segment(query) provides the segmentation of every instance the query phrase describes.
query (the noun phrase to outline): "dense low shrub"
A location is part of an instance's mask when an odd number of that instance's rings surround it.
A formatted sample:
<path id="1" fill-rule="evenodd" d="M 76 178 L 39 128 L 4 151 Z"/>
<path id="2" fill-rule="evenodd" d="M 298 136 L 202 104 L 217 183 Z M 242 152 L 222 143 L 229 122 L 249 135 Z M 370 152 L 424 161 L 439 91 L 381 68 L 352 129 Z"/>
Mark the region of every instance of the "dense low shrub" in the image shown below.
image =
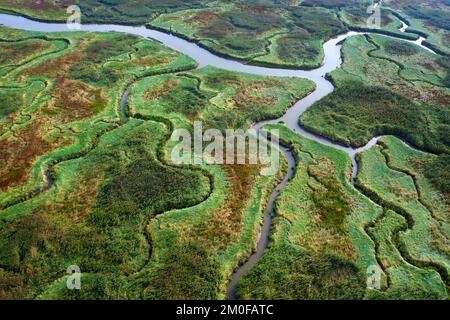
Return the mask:
<path id="1" fill-rule="evenodd" d="M 450 195 L 450 155 L 446 154 L 442 154 L 426 165 L 425 172 L 426 177 L 431 181 L 433 185 L 445 195 Z"/>
<path id="2" fill-rule="evenodd" d="M 448 30 L 450 30 L 450 21 L 448 17 L 450 11 L 440 10 L 435 8 L 420 6 L 410 5 L 406 5 L 403 9 L 407 14 L 415 18 L 424 20 L 428 23 L 436 27 Z"/>
<path id="3" fill-rule="evenodd" d="M 249 272 L 244 275 L 238 289 L 238 296 L 245 299 L 289 299 L 311 300 L 360 299 L 364 296 L 366 286 L 364 277 L 360 274 L 356 266 L 352 263 L 336 256 L 317 254 L 285 244 L 271 247 L 265 254 L 256 267 L 252 268 Z"/>
<path id="4" fill-rule="evenodd" d="M 390 40 L 391 41 L 386 41 L 384 44 L 384 48 L 387 53 L 395 55 L 399 55 L 408 56 L 413 55 L 419 52 L 419 50 L 417 46 L 413 44 L 407 42 L 401 41 L 403 42 Z"/>
<path id="5" fill-rule="evenodd" d="M 193 241 L 188 243 L 175 243 L 162 259 L 156 273 L 150 275 L 148 287 L 144 291 L 144 299 L 171 300 L 179 300 L 192 299 L 207 300 L 216 299 L 221 279 L 219 263 L 201 245 Z"/>
<path id="6" fill-rule="evenodd" d="M 383 87 L 368 86 L 355 82 L 342 82 L 336 90 L 330 95 L 316 104 L 303 115 L 301 120 L 304 125 L 313 130 L 322 132 L 335 139 L 345 139 L 346 143 L 356 146 L 365 145 L 374 135 L 393 134 L 423 149 L 435 151 L 445 151 L 450 147 L 449 142 L 444 133 L 448 125 L 448 110 L 428 105 L 419 104 L 401 95 Z"/>

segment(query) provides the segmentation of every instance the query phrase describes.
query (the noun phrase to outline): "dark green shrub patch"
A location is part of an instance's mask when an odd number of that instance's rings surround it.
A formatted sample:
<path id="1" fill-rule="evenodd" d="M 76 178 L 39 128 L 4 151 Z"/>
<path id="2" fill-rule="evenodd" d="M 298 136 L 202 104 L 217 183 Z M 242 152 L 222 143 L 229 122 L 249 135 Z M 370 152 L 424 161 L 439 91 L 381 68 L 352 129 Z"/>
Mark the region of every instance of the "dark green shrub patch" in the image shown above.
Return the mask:
<path id="1" fill-rule="evenodd" d="M 107 60 L 122 54 L 126 53 L 130 46 L 138 41 L 136 37 L 129 35 L 119 35 L 107 40 L 99 40 L 90 42 L 86 49 L 84 50 L 82 58 L 72 65 L 70 66 L 69 73 L 72 78 L 89 83 L 95 83 L 99 85 L 109 86 L 115 83 L 120 77 L 122 73 L 121 71 L 103 67 L 103 65 Z"/>
<path id="2" fill-rule="evenodd" d="M 352 145 L 363 145 L 374 136 L 385 134 L 394 134 L 422 148 L 432 150 L 446 150 L 450 146 L 443 136 L 438 132 L 436 123 L 430 124 L 429 119 L 435 118 L 444 123 L 448 120 L 448 112 L 416 103 L 403 96 L 381 87 L 368 87 L 358 83 L 347 82 L 340 85 L 338 89 L 329 96 L 319 102 L 302 117 L 302 123 L 312 129 L 320 126 L 331 136 L 336 139 L 340 139 Z M 311 122 L 315 119 L 315 125 Z"/>
<path id="3" fill-rule="evenodd" d="M 425 173 L 426 176 L 438 190 L 440 190 L 443 194 L 448 195 L 450 194 L 450 155 L 446 154 L 443 154 L 426 164 Z"/>
<path id="4" fill-rule="evenodd" d="M 424 20 L 428 23 L 436 27 L 448 30 L 450 30 L 450 20 L 448 17 L 450 11 L 446 11 L 435 8 L 431 8 L 423 6 L 407 5 L 403 9 L 407 14 L 415 18 Z"/>
<path id="5" fill-rule="evenodd" d="M 291 299 L 310 300 L 361 299 L 364 295 L 366 285 L 364 277 L 360 274 L 356 266 L 350 262 L 335 256 L 315 254 L 287 244 L 271 247 L 265 254 L 258 265 L 245 274 L 240 283 L 238 290 L 239 297 L 246 299 L 274 299 L 278 300 Z"/>
<path id="6" fill-rule="evenodd" d="M 408 56 L 416 54 L 420 51 L 419 50 L 417 46 L 413 44 L 405 42 L 393 41 L 386 41 L 384 44 L 384 48 L 386 52 L 395 55 L 399 55 Z"/>
<path id="7" fill-rule="evenodd" d="M 346 29 L 336 16 L 334 12 L 325 10 L 318 8 L 301 7 L 291 11 L 292 23 L 298 27 L 307 31 L 312 34 L 314 38 L 325 39 L 329 38 L 334 35 L 341 33 Z"/>
<path id="8" fill-rule="evenodd" d="M 148 286 L 144 291 L 144 299 L 169 300 L 182 300 L 194 298 L 208 300 L 215 299 L 221 282 L 220 268 L 218 262 L 208 252 L 202 245 L 193 241 L 186 243 L 175 243 L 162 259 L 158 268 L 155 273 L 149 275 Z"/>

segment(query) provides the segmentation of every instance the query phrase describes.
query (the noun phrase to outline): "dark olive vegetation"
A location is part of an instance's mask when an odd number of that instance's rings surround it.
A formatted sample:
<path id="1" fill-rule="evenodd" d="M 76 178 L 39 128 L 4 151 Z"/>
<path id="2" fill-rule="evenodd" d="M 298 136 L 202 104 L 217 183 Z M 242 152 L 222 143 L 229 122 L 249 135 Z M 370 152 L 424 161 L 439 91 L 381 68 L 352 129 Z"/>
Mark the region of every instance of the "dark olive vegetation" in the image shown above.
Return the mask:
<path id="1" fill-rule="evenodd" d="M 264 31 L 268 29 L 283 27 L 285 20 L 280 16 L 273 13 L 267 12 L 260 12 L 257 16 L 252 10 L 245 11 L 238 10 L 234 11 L 226 12 L 226 16 L 233 25 L 237 27 L 254 31 Z"/>
<path id="2" fill-rule="evenodd" d="M 347 7 L 360 4 L 361 2 L 362 1 L 354 0 L 306 0 L 302 2 L 302 5 L 309 6 L 319 6 L 329 8 L 338 8 Z"/>
<path id="3" fill-rule="evenodd" d="M 314 191 L 311 197 L 314 204 L 314 210 L 320 217 L 320 223 L 322 228 L 330 229 L 332 232 L 336 232 L 343 235 L 347 232 L 347 228 L 345 224 L 346 214 L 351 211 L 352 201 L 350 197 L 345 192 L 332 167 L 325 159 L 319 160 L 317 165 L 312 165 L 308 167 L 308 173 L 312 180 L 307 185 Z"/>
<path id="4" fill-rule="evenodd" d="M 443 154 L 433 159 L 433 160 L 426 164 L 425 171 L 426 176 L 437 190 L 441 191 L 444 195 L 449 196 L 450 194 L 450 155 Z"/>
<path id="5" fill-rule="evenodd" d="M 445 76 L 444 81 L 445 86 L 450 88 L 450 57 L 445 56 L 438 59 L 437 62 L 441 67 L 447 70 L 447 72 Z"/>
<path id="6" fill-rule="evenodd" d="M 290 11 L 291 22 L 296 26 L 309 32 L 312 38 L 320 39 L 321 38 L 326 39 L 343 32 L 346 30 L 340 20 L 335 16 L 334 12 L 330 11 L 323 10 L 319 8 L 311 8 L 299 7 L 301 8 L 296 8 Z"/>
<path id="7" fill-rule="evenodd" d="M 277 43 L 279 44 L 278 53 L 279 57 L 285 61 L 294 61 L 299 57 L 304 57 L 305 60 L 314 59 L 321 51 L 317 48 L 312 47 L 308 44 L 308 40 L 310 40 L 310 35 L 306 32 L 302 30 L 298 30 L 280 38 Z"/>
<path id="8" fill-rule="evenodd" d="M 23 94 L 22 90 L 14 90 L 2 89 L 0 92 L 0 118 L 5 118 L 12 113 L 13 113 L 19 109 L 22 105 L 23 101 Z"/>
<path id="9" fill-rule="evenodd" d="M 150 17 L 163 13 L 176 12 L 182 10 L 198 8 L 212 1 L 206 0 L 148 0 L 139 2 L 124 0 L 83 0 L 78 2 L 84 15 L 86 15 L 88 21 L 94 21 L 111 22 L 124 23 L 143 24 L 147 22 Z"/>
<path id="10" fill-rule="evenodd" d="M 144 299 L 168 300 L 205 299 L 210 300 L 215 299 L 221 282 L 220 265 L 210 253 L 205 249 L 203 245 L 194 241 L 186 243 L 176 243 L 171 245 L 171 248 L 161 259 L 160 265 L 155 273 L 146 276 L 147 286 L 144 291 Z"/>
<path id="11" fill-rule="evenodd" d="M 188 117 L 192 117 L 197 115 L 202 112 L 206 108 L 209 103 L 209 99 L 213 97 L 199 91 L 196 86 L 184 86 L 182 85 L 170 90 L 166 96 L 167 101 L 166 102 L 168 106 L 167 111 L 172 112 L 176 112 L 184 114 Z"/>
<path id="12" fill-rule="evenodd" d="M 407 42 L 401 42 L 392 40 L 390 41 L 386 41 L 384 47 L 384 48 L 386 52 L 391 54 L 398 55 L 408 56 L 416 54 L 419 52 L 419 48 L 415 45 Z"/>
<path id="13" fill-rule="evenodd" d="M 289 244 L 282 244 L 271 246 L 257 265 L 242 277 L 238 291 L 238 296 L 245 299 L 274 299 L 278 300 L 291 299 L 312 300 L 363 299 L 365 291 L 365 278 L 354 264 L 336 256 L 315 254 Z"/>
<path id="14" fill-rule="evenodd" d="M 358 146 L 363 145 L 374 136 L 386 134 L 397 135 L 423 149 L 435 151 L 448 151 L 450 147 L 445 131 L 448 126 L 449 111 L 431 106 L 419 104 L 403 96 L 385 88 L 373 86 L 369 87 L 357 82 L 344 82 L 339 84 L 339 89 L 319 102 L 302 117 L 302 124 L 309 128 L 311 120 L 316 118 L 316 124 L 311 129 L 315 130 L 319 122 L 323 124 L 322 130 L 327 130 L 326 135 L 351 145 Z M 334 128 L 330 131 L 324 128 Z"/>
<path id="15" fill-rule="evenodd" d="M 82 58 L 70 66 L 69 75 L 74 79 L 89 83 L 94 83 L 98 85 L 110 85 L 115 83 L 119 79 L 122 72 L 119 70 L 114 70 L 113 68 L 97 67 L 107 62 L 107 60 L 124 53 L 124 51 L 137 41 L 136 37 L 132 36 L 121 36 L 121 35 L 109 40 L 99 40 L 90 42 L 84 51 Z"/>
<path id="16" fill-rule="evenodd" d="M 322 7 L 329 9 L 334 9 L 339 15 L 340 21 L 349 28 L 364 31 L 368 31 L 367 24 L 368 19 L 373 12 L 369 12 L 369 6 L 372 6 L 376 2 L 369 0 L 354 0 L 350 1 L 332 0 L 306 0 L 301 3 L 302 6 Z M 397 31 L 399 27 L 398 19 L 393 15 L 391 10 L 387 8 L 387 4 L 384 3 L 380 8 L 380 30 L 371 30 L 373 31 L 382 33 L 393 34 L 391 33 L 402 34 Z M 414 38 L 412 35 L 405 35 L 403 32 L 403 36 Z"/>
<path id="17" fill-rule="evenodd" d="M 349 2 L 349 4 L 343 7 L 340 12 L 341 16 L 346 16 L 342 20 L 351 27 L 357 28 L 367 29 L 367 20 L 370 16 L 371 13 L 367 12 L 369 7 L 373 3 L 370 1 L 360 1 L 356 3 L 354 1 L 353 3 Z M 397 32 L 399 25 L 398 19 L 393 15 L 391 10 L 386 8 L 386 6 L 381 6 L 380 13 L 380 25 L 381 29 L 376 32 L 387 33 L 396 33 L 400 35 L 402 33 Z"/>
<path id="18" fill-rule="evenodd" d="M 41 39 L 28 39 L 28 40 L 9 42 L 0 42 L 0 49 L 2 53 L 0 57 L 0 65 L 17 64 L 30 57 L 36 54 L 41 53 L 46 51 L 52 47 L 52 42 Z"/>
<path id="19" fill-rule="evenodd" d="M 98 196 L 98 206 L 105 210 L 97 211 L 92 220 L 98 218 L 109 224 L 120 223 L 115 217 L 115 209 L 122 207 L 130 214 L 138 210 L 147 210 L 150 212 L 163 212 L 175 207 L 187 207 L 200 201 L 205 195 L 197 188 L 201 187 L 197 176 L 189 171 L 184 172 L 174 168 L 164 166 L 156 162 L 152 162 L 148 156 L 137 156 L 131 164 L 122 172 L 120 169 L 110 168 L 110 173 L 113 177 L 111 181 L 102 187 Z M 136 149 L 145 147 L 137 145 L 136 141 L 128 141 L 129 145 Z M 195 191 L 192 193 L 179 192 L 182 190 L 190 190 Z M 197 197 L 190 198 L 193 193 L 200 192 Z M 118 213 L 123 214 L 121 209 Z"/>

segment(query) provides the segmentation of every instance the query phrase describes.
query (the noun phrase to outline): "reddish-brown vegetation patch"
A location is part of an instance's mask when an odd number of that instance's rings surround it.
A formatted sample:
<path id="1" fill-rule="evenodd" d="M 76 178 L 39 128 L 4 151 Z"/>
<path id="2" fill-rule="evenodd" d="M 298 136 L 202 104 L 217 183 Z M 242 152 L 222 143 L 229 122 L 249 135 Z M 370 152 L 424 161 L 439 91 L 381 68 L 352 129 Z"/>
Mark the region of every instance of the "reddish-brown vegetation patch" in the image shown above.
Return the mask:
<path id="1" fill-rule="evenodd" d="M 43 138 L 39 132 L 40 123 L 36 121 L 32 124 L 16 133 L 19 138 L 4 139 L 0 141 L 0 158 L 2 165 L 0 168 L 0 190 L 4 191 L 8 187 L 16 186 L 27 180 L 28 173 L 34 161 L 40 156 L 51 150 L 52 146 L 48 141 Z"/>
<path id="2" fill-rule="evenodd" d="M 9 0 L 1 0 L 0 5 L 12 6 L 16 7 L 42 11 L 46 10 L 57 9 L 64 9 L 73 4 L 77 4 L 72 0 L 17 0 L 13 1 Z M 15 4 L 11 4 L 12 1 Z"/>
<path id="3" fill-rule="evenodd" d="M 256 13 L 257 14 L 267 14 L 272 15 L 274 11 L 274 9 L 273 7 L 261 6 L 249 4 L 244 4 L 246 5 L 241 5 L 239 8 L 240 11 L 244 11 L 248 12 L 252 14 Z"/>
<path id="4" fill-rule="evenodd" d="M 274 85 L 265 81 L 257 81 L 248 85 L 244 85 L 239 87 L 237 94 L 232 98 L 236 102 L 237 106 L 260 105 L 273 105 L 278 101 L 278 97 L 271 95 L 263 95 L 260 91 Z"/>
<path id="5" fill-rule="evenodd" d="M 174 88 L 180 83 L 177 79 L 169 79 L 163 82 L 163 83 L 156 86 L 152 87 L 144 93 L 144 98 L 148 100 L 156 100 L 160 98 L 166 94 L 168 92 Z"/>
<path id="6" fill-rule="evenodd" d="M 80 81 L 61 77 L 56 80 L 52 91 L 52 95 L 54 98 L 50 104 L 52 107 L 64 110 L 64 120 L 67 121 L 79 119 L 88 117 L 104 109 L 107 104 L 107 100 L 102 93 L 102 88 L 94 88 Z"/>
<path id="7" fill-rule="evenodd" d="M 86 53 L 86 48 L 89 43 L 96 37 L 92 35 L 87 35 L 81 40 L 76 43 L 76 51 L 66 51 L 66 53 L 57 57 L 53 57 L 42 62 L 30 68 L 28 68 L 19 74 L 19 76 L 40 76 L 55 77 L 59 75 L 67 75 L 69 68 L 81 59 Z"/>
<path id="8" fill-rule="evenodd" d="M 0 43 L 0 52 L 2 53 L 0 56 L 0 65 L 16 64 L 21 62 L 27 58 L 35 55 L 40 52 L 43 52 L 51 48 L 51 42 L 42 40 L 28 40 L 28 41 L 9 43 Z"/>
<path id="9" fill-rule="evenodd" d="M 19 76 L 40 76 L 55 77 L 59 74 L 66 73 L 71 66 L 81 58 L 81 52 L 77 51 L 60 56 L 56 58 L 49 59 L 39 64 L 28 69 L 23 71 Z"/>
<path id="10" fill-rule="evenodd" d="M 198 13 L 186 20 L 190 24 L 196 25 L 207 26 L 213 23 L 217 23 L 221 19 L 220 16 L 215 13 L 211 11 L 202 11 Z"/>
<path id="11" fill-rule="evenodd" d="M 443 36 L 443 43 L 446 47 L 450 47 L 450 32 L 446 32 Z"/>
<path id="12" fill-rule="evenodd" d="M 137 60 L 136 63 L 137 65 L 145 67 L 153 67 L 162 65 L 166 65 L 172 62 L 175 58 L 167 56 L 163 57 L 155 57 L 147 56 L 149 57 L 144 57 Z"/>
<path id="13" fill-rule="evenodd" d="M 432 62 L 434 61 L 426 60 L 422 60 L 424 61 L 420 61 L 419 64 L 429 70 L 433 71 L 437 71 L 437 66 Z"/>
<path id="14" fill-rule="evenodd" d="M 226 202 L 213 215 L 209 220 L 195 227 L 192 232 L 199 242 L 211 243 L 211 246 L 220 250 L 224 250 L 231 244 L 237 241 L 242 227 L 243 213 L 252 193 L 253 186 L 258 175 L 260 167 L 255 165 L 224 165 L 223 167 L 226 171 L 230 185 L 228 189 L 229 193 Z"/>

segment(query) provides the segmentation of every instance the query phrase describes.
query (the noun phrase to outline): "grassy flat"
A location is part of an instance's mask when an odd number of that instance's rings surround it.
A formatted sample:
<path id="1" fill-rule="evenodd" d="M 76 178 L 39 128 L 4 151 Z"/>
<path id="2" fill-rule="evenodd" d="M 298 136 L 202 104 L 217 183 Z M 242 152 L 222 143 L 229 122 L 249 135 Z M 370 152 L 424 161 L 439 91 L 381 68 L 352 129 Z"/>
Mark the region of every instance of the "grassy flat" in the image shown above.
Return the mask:
<path id="1" fill-rule="evenodd" d="M 433 186 L 430 180 L 423 172 L 423 164 L 432 161 L 433 156 L 415 151 L 403 144 L 393 137 L 382 138 L 381 144 L 361 154 L 359 160 L 361 165 L 360 172 L 357 178 L 357 183 L 363 192 L 379 204 L 393 211 L 389 213 L 385 219 L 391 219 L 396 215 L 402 215 L 406 220 L 402 223 L 397 222 L 392 225 L 391 230 L 396 230 L 397 234 L 394 239 L 399 251 L 407 262 L 417 267 L 423 267 L 429 269 L 434 269 L 434 278 L 439 279 L 437 271 L 447 284 L 449 271 L 448 256 L 448 223 L 443 216 L 448 208 L 442 197 L 442 191 Z M 433 197 L 434 205 L 429 207 L 429 201 Z"/>

